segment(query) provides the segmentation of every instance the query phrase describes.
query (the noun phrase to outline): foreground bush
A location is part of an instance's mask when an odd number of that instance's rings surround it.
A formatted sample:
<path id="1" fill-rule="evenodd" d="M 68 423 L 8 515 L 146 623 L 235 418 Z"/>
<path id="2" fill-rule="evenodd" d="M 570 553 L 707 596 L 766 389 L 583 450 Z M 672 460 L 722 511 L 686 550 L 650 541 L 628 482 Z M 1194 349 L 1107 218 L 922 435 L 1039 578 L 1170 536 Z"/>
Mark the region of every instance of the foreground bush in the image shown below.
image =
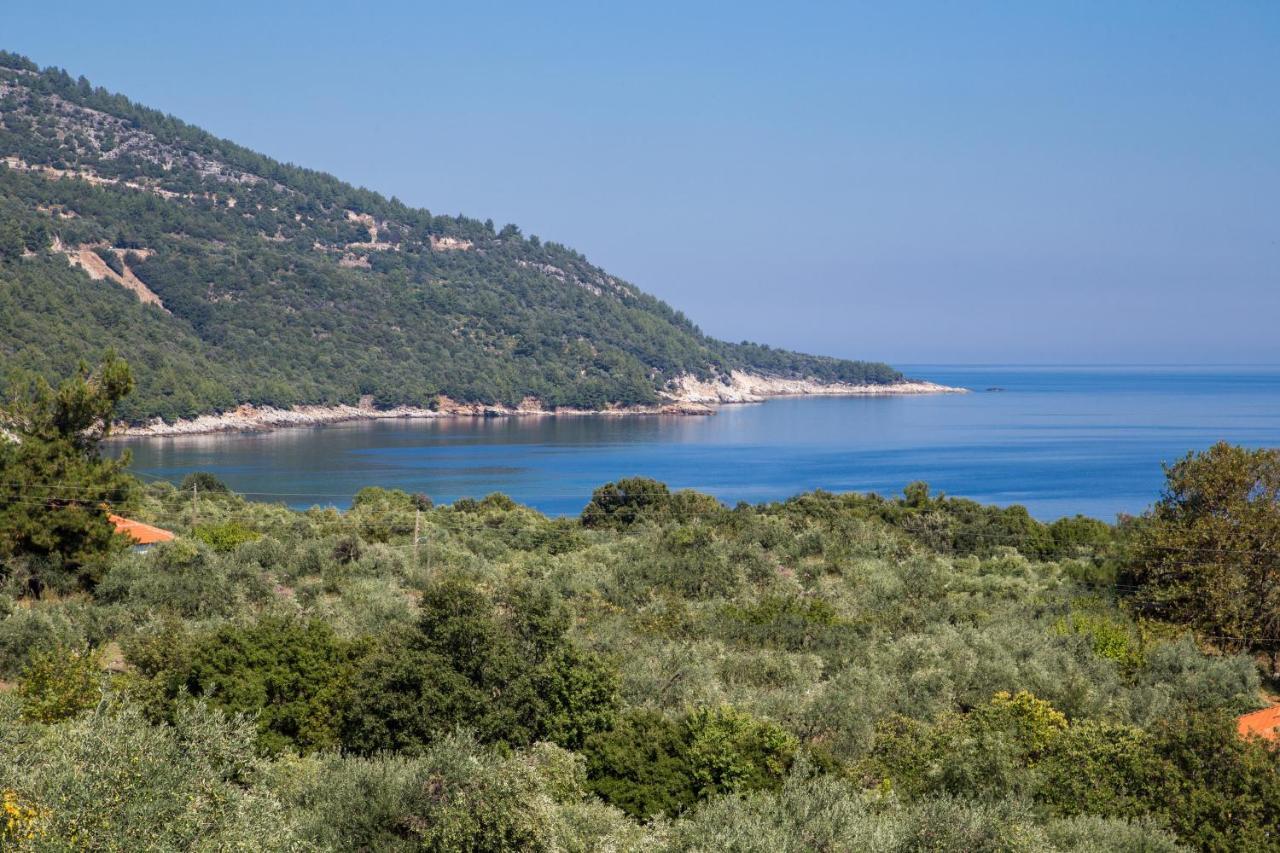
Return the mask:
<path id="1" fill-rule="evenodd" d="M 257 721 L 259 748 L 274 754 L 288 748 L 305 751 L 338 746 L 341 722 L 358 647 L 337 638 L 327 624 L 272 617 L 245 627 L 229 625 L 209 634 L 190 638 L 167 634 L 156 638 L 159 644 L 170 644 L 169 650 L 140 645 L 130 648 L 132 662 L 150 679 L 141 692 L 152 694 L 152 701 L 172 709 L 191 696 L 229 713 L 249 715 Z"/>
<path id="2" fill-rule="evenodd" d="M 172 725 L 152 726 L 135 705 L 115 703 L 52 725 L 22 722 L 11 703 L 0 701 L 0 767 L 4 767 L 5 784 L 39 813 L 37 836 L 15 841 L 14 849 L 186 850 L 296 850 L 295 830 L 276 799 L 257 786 L 262 766 L 254 759 L 252 725 L 197 706 L 182 707 Z"/>
<path id="3" fill-rule="evenodd" d="M 652 839 L 641 827 L 627 820 L 622 813 L 587 799 L 581 758 L 547 743 L 505 757 L 481 745 L 468 733 L 454 733 L 443 737 L 417 757 L 341 757 L 331 754 L 277 767 L 275 784 L 295 811 L 305 838 L 322 849 L 481 851 L 646 850 Z"/>
<path id="4" fill-rule="evenodd" d="M 1043 822 L 1028 810 L 1010 801 L 981 802 L 945 796 L 925 798 L 911 803 L 855 789 L 831 776 L 812 776 L 803 772 L 792 775 L 780 791 L 715 799 L 672 827 L 668 849 L 679 851 L 734 851 L 740 853 L 802 853 L 819 850 L 835 853 L 908 853 L 915 850 L 936 853 L 1000 853 L 1056 851 L 1142 851 L 1146 853 L 1172 853 L 1181 849 L 1172 836 L 1150 825 L 1100 819 Z"/>
<path id="5" fill-rule="evenodd" d="M 51 723 L 71 717 L 96 705 L 102 697 L 103 674 L 100 667 L 100 654 L 88 649 L 70 649 L 59 647 L 34 655 L 22 674 L 18 692 L 22 699 L 22 714 L 24 718 L 44 723 Z"/>
<path id="6" fill-rule="evenodd" d="M 600 657 L 577 647 L 567 636 L 569 611 L 548 588 L 520 587 L 512 590 L 501 608 L 466 583 L 455 577 L 429 586 L 420 603 L 422 614 L 416 631 L 390 638 L 362 664 L 354 680 L 343 741 L 362 754 L 395 749 L 420 750 L 459 725 L 473 728 L 483 741 L 523 747 L 543 738 L 576 748 L 588 735 L 611 726 L 618 704 L 616 674 Z"/>
<path id="7" fill-rule="evenodd" d="M 729 706 L 696 709 L 678 721 L 652 712 L 636 711 L 625 716 L 613 730 L 590 737 L 583 747 L 591 789 L 606 801 L 639 818 L 682 813 L 697 802 L 723 794 L 741 793 L 780 786 L 797 748 L 797 740 L 777 724 L 752 717 Z"/>

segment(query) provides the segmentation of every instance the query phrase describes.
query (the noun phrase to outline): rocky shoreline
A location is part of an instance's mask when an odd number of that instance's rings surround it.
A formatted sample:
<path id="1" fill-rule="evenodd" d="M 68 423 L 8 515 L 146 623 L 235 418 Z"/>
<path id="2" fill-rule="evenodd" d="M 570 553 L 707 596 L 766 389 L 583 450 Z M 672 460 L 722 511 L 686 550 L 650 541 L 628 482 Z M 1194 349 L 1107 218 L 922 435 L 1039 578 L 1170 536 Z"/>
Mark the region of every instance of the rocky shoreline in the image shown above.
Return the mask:
<path id="1" fill-rule="evenodd" d="M 361 420 L 490 417 L 713 415 L 719 405 L 761 402 L 769 398 L 789 396 L 878 396 L 956 393 L 967 393 L 967 389 L 911 380 L 887 385 L 855 385 L 773 377 L 737 372 L 721 379 L 703 380 L 687 375 L 670 383 L 664 403 L 653 406 L 611 407 L 599 410 L 545 409 L 536 399 L 528 398 L 515 407 L 460 403 L 442 397 L 437 408 L 401 407 L 378 410 L 368 398 L 357 405 L 305 405 L 286 409 L 245 404 L 231 411 L 168 422 L 158 418 L 144 424 L 118 424 L 112 431 L 112 437 L 166 437 L 233 432 L 259 432 L 282 428 L 316 426 Z"/>
<path id="2" fill-rule="evenodd" d="M 826 383 L 810 379 L 792 379 L 735 371 L 725 377 L 702 381 L 691 375 L 682 376 L 671 383 L 668 392 L 673 399 L 688 403 L 715 404 L 759 402 L 771 398 L 790 396 L 888 396 L 957 393 L 967 393 L 969 389 L 947 386 L 922 380 L 907 380 L 891 384 L 866 384 Z"/>

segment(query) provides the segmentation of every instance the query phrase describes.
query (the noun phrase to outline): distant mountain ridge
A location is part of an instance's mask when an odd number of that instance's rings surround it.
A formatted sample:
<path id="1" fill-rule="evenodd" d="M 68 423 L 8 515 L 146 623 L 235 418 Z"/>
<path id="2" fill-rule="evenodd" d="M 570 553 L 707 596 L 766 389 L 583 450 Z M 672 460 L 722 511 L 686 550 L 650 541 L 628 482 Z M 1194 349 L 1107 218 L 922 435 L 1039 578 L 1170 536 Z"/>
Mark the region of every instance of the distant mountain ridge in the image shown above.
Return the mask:
<path id="1" fill-rule="evenodd" d="M 857 385 L 891 385 L 904 377 L 885 364 L 805 355 L 749 343 L 727 343 L 706 336 L 680 312 L 598 267 L 565 246 L 466 217 L 434 215 L 318 172 L 280 163 L 52 68 L 43 70 L 21 56 L 0 51 L 0 365 L 59 375 L 113 347 L 133 363 L 139 386 L 124 415 L 131 420 L 184 418 L 246 404 L 281 407 L 316 405 L 435 406 L 442 400 L 479 405 L 590 409 L 657 405 L 680 381 L 726 380 L 736 372 L 786 379 Z"/>

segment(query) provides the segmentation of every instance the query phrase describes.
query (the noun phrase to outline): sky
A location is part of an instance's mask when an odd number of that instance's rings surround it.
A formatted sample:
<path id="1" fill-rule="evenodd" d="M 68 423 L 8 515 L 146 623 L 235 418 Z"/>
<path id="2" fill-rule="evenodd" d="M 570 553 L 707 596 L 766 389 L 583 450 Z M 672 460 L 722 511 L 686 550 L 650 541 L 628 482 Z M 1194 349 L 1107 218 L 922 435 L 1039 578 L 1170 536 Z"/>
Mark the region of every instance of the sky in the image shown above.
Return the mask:
<path id="1" fill-rule="evenodd" d="M 828 354 L 905 363 L 1280 363 L 1280 1 L 1007 2 L 679 3 L 240 3 L 64 3 L 13 5 L 0 21 L 0 46 L 90 80 L 278 159 L 322 170 L 436 213 L 463 213 L 561 242 L 685 312 L 710 334 Z"/>

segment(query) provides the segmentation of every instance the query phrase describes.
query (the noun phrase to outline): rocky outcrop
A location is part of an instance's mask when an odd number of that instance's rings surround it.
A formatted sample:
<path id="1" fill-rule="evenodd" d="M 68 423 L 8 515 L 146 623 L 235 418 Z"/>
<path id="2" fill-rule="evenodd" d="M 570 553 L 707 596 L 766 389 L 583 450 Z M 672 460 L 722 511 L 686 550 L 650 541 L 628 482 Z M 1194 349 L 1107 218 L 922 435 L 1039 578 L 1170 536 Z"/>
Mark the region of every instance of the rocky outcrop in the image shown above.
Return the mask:
<path id="1" fill-rule="evenodd" d="M 795 396 L 883 396 L 952 393 L 967 393 L 967 389 L 947 386 L 925 381 L 909 380 L 897 383 L 856 385 L 840 383 L 824 383 L 809 379 L 795 379 L 767 376 L 734 370 L 729 376 L 703 380 L 687 374 L 669 383 L 668 393 L 675 401 L 705 404 L 723 404 L 759 402 L 772 397 Z"/>

